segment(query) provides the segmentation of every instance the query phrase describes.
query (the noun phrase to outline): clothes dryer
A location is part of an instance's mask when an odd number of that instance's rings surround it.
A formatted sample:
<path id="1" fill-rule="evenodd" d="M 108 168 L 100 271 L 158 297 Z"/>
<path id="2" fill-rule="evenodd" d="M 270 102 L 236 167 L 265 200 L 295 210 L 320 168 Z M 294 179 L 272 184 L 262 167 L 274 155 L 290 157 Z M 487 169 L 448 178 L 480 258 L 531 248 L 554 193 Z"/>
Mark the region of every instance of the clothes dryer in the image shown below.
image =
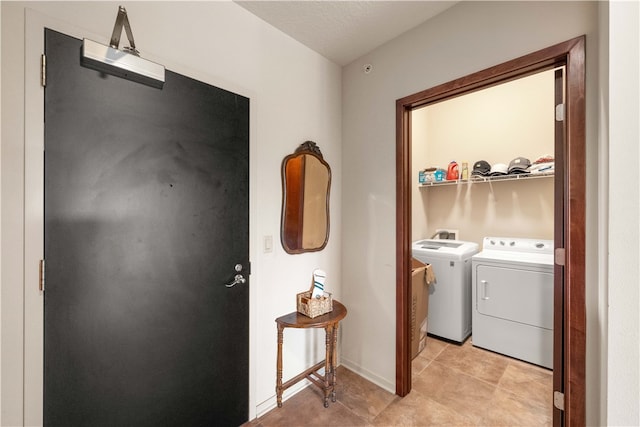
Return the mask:
<path id="1" fill-rule="evenodd" d="M 553 361 L 553 241 L 520 238 L 487 237 L 483 238 L 483 250 L 472 257 L 473 345 L 552 369 Z"/>
<path id="2" fill-rule="evenodd" d="M 472 277 L 471 266 L 471 257 L 479 251 L 478 243 L 456 240 L 427 239 L 414 242 L 412 246 L 412 256 L 422 262 L 431 264 L 436 282 L 431 284 L 429 291 L 429 297 L 427 330 L 429 334 L 435 335 L 456 342 L 463 342 L 471 333 L 471 281 Z"/>

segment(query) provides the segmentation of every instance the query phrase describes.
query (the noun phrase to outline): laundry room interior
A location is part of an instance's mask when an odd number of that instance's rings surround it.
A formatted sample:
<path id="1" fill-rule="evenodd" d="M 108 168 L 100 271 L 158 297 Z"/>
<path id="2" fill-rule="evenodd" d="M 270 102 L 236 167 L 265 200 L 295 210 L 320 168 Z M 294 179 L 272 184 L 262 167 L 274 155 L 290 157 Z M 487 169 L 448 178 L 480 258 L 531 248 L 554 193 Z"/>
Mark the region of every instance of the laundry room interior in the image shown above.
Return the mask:
<path id="1" fill-rule="evenodd" d="M 556 78 L 564 70 L 560 68 L 548 70 L 417 108 L 411 112 L 411 231 L 413 259 L 429 265 L 435 279 L 428 286 L 427 321 L 422 323 L 423 342 L 418 354 L 412 354 L 413 382 L 428 365 L 445 357 L 463 374 L 476 375 L 483 381 L 508 384 L 542 403 L 547 403 L 552 388 L 553 348 L 553 271 L 555 144 L 556 122 L 562 112 L 556 109 Z M 507 378 L 510 364 L 521 370 L 531 368 L 529 379 Z M 492 378 L 484 378 L 487 359 L 503 367 Z"/>

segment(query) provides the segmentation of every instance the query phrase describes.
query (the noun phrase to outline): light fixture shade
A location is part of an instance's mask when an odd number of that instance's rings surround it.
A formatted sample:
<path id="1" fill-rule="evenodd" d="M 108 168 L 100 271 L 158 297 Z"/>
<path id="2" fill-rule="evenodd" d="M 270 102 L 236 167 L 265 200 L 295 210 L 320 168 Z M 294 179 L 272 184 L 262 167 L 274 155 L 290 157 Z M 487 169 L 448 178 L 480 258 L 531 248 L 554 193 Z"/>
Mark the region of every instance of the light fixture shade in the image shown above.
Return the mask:
<path id="1" fill-rule="evenodd" d="M 88 39 L 83 39 L 81 63 L 85 67 L 157 88 L 162 88 L 165 81 L 165 68 L 161 65 L 126 52 L 103 45 Z"/>

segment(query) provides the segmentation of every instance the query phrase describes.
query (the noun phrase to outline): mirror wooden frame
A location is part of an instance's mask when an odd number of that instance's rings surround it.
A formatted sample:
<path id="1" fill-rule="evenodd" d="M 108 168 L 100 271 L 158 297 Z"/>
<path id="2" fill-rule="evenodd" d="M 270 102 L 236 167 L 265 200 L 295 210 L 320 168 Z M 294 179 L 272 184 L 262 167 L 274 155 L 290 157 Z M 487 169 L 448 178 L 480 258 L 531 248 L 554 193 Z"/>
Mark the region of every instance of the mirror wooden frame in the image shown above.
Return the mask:
<path id="1" fill-rule="evenodd" d="M 296 254 L 319 251 L 325 248 L 328 242 L 330 226 L 329 205 L 331 178 L 331 170 L 316 143 L 312 141 L 305 141 L 294 152 L 283 159 L 281 170 L 282 180 L 282 194 L 281 241 L 284 250 L 290 254 Z M 310 174 L 314 174 L 315 179 L 311 179 Z"/>

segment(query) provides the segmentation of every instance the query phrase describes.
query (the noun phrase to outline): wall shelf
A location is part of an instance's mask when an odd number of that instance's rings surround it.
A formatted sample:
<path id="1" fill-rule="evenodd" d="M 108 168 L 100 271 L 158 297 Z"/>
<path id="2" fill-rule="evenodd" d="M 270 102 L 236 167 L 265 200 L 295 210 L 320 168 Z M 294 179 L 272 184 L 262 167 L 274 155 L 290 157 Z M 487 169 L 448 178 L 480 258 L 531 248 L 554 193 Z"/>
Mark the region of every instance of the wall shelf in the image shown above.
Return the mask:
<path id="1" fill-rule="evenodd" d="M 524 174 L 506 175 L 485 177 L 483 176 L 474 176 L 467 180 L 433 181 L 419 184 L 419 188 L 435 187 L 464 184 L 489 183 L 507 181 L 528 181 L 541 178 L 547 178 L 555 176 L 553 171 L 551 172 L 547 172 L 531 174 Z"/>

